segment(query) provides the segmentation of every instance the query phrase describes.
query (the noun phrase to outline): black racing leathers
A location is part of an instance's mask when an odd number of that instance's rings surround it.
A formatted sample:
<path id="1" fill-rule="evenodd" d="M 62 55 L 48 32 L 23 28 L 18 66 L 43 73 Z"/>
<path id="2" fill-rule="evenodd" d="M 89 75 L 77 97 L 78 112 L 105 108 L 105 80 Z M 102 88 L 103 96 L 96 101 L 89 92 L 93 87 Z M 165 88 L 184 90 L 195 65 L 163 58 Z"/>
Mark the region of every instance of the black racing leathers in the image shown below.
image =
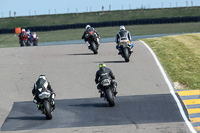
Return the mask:
<path id="1" fill-rule="evenodd" d="M 85 31 L 82 36 L 82 40 L 83 38 L 85 42 L 88 41 L 89 37 L 89 32 L 92 31 L 97 34 L 98 39 L 99 37 L 99 35 L 96 30 L 92 27 L 90 28 L 89 28 L 86 30 Z M 88 36 L 87 37 L 87 35 L 88 35 Z"/>
<path id="2" fill-rule="evenodd" d="M 96 73 L 96 77 L 95 80 L 96 84 L 100 82 L 106 78 L 109 78 L 114 80 L 115 78 L 115 77 L 110 69 L 105 67 L 101 67 Z M 104 74 L 107 73 L 106 75 Z"/>
<path id="3" fill-rule="evenodd" d="M 130 42 L 132 40 L 130 32 L 126 30 L 121 30 L 117 33 L 116 38 L 116 40 L 115 40 L 117 44 L 120 42 L 121 38 L 128 38 Z"/>
<path id="4" fill-rule="evenodd" d="M 116 95 L 117 90 L 116 92 L 117 83 L 113 80 L 115 80 L 115 76 L 114 76 L 112 71 L 108 68 L 104 67 L 102 67 L 96 72 L 96 76 L 95 80 L 96 84 L 97 84 L 99 85 L 97 86 L 97 89 L 101 91 L 101 87 L 102 88 L 101 84 L 98 84 L 99 83 L 100 82 L 104 80 L 105 79 L 109 79 L 107 78 L 111 79 L 111 85 L 114 92 Z"/>
<path id="5" fill-rule="evenodd" d="M 41 88 L 45 88 L 46 84 L 47 85 L 47 89 L 51 92 L 54 93 L 54 92 L 49 82 L 48 81 L 41 78 L 39 78 L 34 85 L 33 90 L 32 88 L 32 93 L 35 97 L 33 98 L 39 102 L 40 100 L 38 96 L 39 94 L 38 89 Z"/>

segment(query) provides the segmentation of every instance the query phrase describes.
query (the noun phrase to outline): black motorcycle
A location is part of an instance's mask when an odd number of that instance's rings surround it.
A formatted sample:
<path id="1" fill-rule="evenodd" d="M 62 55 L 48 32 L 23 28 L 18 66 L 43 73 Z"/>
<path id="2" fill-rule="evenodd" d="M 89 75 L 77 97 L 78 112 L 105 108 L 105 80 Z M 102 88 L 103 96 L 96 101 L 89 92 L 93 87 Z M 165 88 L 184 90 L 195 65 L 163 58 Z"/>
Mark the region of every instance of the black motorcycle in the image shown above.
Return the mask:
<path id="1" fill-rule="evenodd" d="M 52 93 L 48 90 L 43 88 L 39 88 L 38 90 L 40 93 L 38 96 L 40 100 L 40 105 L 39 103 L 40 109 L 42 112 L 42 113 L 46 115 L 46 119 L 50 120 L 51 118 L 52 120 L 52 113 L 54 109 L 52 106 L 51 101 L 52 103 Z"/>
<path id="2" fill-rule="evenodd" d="M 107 101 L 110 107 L 111 105 L 111 107 L 115 106 L 115 100 L 114 102 L 115 97 L 112 87 L 111 83 L 111 79 L 107 78 L 107 79 L 102 80 L 100 83 L 102 87 L 101 89 L 103 92 L 103 96 L 106 101 L 107 99 Z"/>
<path id="3" fill-rule="evenodd" d="M 32 38 L 31 34 L 28 34 L 28 39 L 26 43 L 26 46 L 31 46 L 32 44 Z"/>
<path id="4" fill-rule="evenodd" d="M 131 49 L 133 48 L 133 44 L 130 44 L 130 42 L 127 38 L 123 38 L 121 39 L 119 44 L 120 44 L 121 55 L 125 60 L 125 62 L 129 62 L 131 60 L 129 59 L 132 53 Z"/>
<path id="5" fill-rule="evenodd" d="M 93 29 L 90 29 L 86 35 L 84 36 L 89 39 L 88 40 L 89 46 L 88 44 L 89 49 L 93 51 L 94 54 L 97 54 L 98 52 L 99 44 L 98 46 L 97 41 L 98 35 L 96 33 L 96 31 L 95 33 Z"/>

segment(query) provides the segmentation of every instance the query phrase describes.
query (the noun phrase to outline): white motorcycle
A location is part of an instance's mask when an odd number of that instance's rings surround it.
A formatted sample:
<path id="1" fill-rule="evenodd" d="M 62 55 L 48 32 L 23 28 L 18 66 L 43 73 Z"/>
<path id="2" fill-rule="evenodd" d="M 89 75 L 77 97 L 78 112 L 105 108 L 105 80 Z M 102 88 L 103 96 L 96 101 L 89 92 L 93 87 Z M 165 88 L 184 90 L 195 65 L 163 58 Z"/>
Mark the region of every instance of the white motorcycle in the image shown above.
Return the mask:
<path id="1" fill-rule="evenodd" d="M 121 38 L 119 45 L 121 51 L 121 55 L 125 60 L 125 62 L 129 62 L 130 61 L 129 57 L 130 59 L 130 55 L 132 54 L 133 43 L 132 45 L 129 40 L 126 38 Z"/>

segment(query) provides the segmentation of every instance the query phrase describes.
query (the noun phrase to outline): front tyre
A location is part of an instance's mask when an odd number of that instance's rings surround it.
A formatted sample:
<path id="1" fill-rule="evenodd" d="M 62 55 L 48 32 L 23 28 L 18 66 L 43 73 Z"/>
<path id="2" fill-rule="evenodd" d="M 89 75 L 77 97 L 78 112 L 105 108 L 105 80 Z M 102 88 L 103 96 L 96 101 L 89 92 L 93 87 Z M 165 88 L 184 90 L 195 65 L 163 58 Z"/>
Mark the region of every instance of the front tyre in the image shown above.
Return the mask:
<path id="1" fill-rule="evenodd" d="M 23 47 L 25 46 L 25 41 L 23 39 L 20 43 L 20 46 Z"/>
<path id="2" fill-rule="evenodd" d="M 98 53 L 97 48 L 97 47 L 93 41 L 92 41 L 90 45 L 91 49 L 95 55 L 96 54 Z"/>
<path id="3" fill-rule="evenodd" d="M 29 39 L 27 42 L 27 46 L 31 46 L 31 41 Z"/>
<path id="4" fill-rule="evenodd" d="M 45 100 L 43 104 L 44 104 L 44 114 L 46 115 L 46 119 L 51 120 L 52 118 L 51 108 L 50 105 L 49 101 Z"/>
<path id="5" fill-rule="evenodd" d="M 125 58 L 125 62 L 129 62 L 130 60 L 129 59 L 130 55 L 129 50 L 126 46 L 126 48 L 123 48 L 122 53 L 123 51 L 123 57 Z"/>
<path id="6" fill-rule="evenodd" d="M 106 97 L 108 102 L 111 107 L 115 106 L 114 97 L 112 93 L 111 89 L 107 89 L 105 92 L 106 93 Z"/>
<path id="7" fill-rule="evenodd" d="M 38 46 L 38 44 L 39 43 L 35 42 L 34 41 L 33 46 Z"/>

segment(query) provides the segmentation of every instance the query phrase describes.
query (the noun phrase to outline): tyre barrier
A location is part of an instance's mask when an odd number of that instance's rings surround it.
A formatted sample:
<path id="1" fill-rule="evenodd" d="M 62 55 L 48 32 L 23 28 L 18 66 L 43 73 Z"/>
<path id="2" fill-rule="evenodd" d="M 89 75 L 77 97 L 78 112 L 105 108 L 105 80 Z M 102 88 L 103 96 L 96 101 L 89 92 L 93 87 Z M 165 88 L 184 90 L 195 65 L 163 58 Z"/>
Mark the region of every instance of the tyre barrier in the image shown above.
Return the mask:
<path id="1" fill-rule="evenodd" d="M 70 29 L 85 28 L 86 25 L 89 24 L 93 26 L 91 27 L 107 27 L 111 26 L 128 25 L 138 25 L 153 24 L 157 24 L 174 23 L 179 23 L 196 22 L 200 22 L 200 16 L 190 16 L 188 17 L 181 17 L 165 18 L 161 18 L 143 19 L 130 20 L 120 21 L 113 21 L 103 22 L 85 23 L 80 23 L 74 24 L 62 25 L 44 26 L 27 27 L 23 27 L 21 28 L 29 29 L 34 32 L 39 31 L 39 32 L 46 31 L 62 30 L 66 29 Z M 15 33 L 15 29 L 0 29 L 0 34 L 2 34 Z"/>

